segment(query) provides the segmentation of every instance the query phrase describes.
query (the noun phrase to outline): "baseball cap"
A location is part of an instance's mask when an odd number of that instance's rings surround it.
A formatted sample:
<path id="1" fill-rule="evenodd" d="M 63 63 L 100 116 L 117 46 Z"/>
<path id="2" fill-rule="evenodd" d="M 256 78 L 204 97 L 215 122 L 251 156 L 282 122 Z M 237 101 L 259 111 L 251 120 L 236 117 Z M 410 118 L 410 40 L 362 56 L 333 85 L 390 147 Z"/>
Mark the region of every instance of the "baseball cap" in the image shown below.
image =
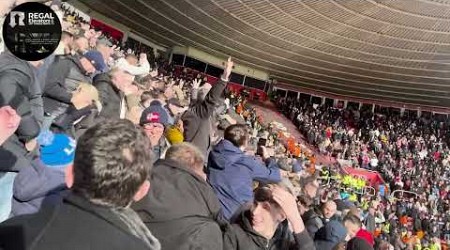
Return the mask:
<path id="1" fill-rule="evenodd" d="M 102 55 L 99 51 L 93 50 L 86 52 L 83 56 L 91 62 L 97 71 L 103 71 L 106 66 L 104 59 Z"/>

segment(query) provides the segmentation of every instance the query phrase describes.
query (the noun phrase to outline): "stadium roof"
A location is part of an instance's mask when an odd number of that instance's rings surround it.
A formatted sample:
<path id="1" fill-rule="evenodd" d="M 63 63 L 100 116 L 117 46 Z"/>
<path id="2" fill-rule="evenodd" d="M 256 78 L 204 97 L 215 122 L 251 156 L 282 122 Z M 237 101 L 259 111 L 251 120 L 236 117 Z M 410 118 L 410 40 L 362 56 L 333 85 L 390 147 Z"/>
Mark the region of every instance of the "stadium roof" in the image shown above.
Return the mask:
<path id="1" fill-rule="evenodd" d="M 230 55 L 243 64 L 268 71 L 280 82 L 291 83 L 308 89 L 347 96 L 434 106 L 450 107 L 450 0 L 265 0 L 138 0 L 134 1 L 102 0 L 91 1 L 81 0 L 90 8 L 133 29 L 144 36 L 167 46 L 175 45 L 192 46 L 219 56 Z"/>

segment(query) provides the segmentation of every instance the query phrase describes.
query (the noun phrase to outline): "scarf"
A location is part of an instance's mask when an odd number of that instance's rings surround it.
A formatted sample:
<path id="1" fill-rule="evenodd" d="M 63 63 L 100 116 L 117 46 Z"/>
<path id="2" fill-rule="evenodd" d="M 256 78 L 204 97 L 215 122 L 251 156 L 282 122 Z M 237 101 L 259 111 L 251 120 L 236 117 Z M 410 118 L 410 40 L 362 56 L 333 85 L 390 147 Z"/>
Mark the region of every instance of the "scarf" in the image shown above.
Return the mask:
<path id="1" fill-rule="evenodd" d="M 160 250 L 161 248 L 160 242 L 155 238 L 143 222 L 135 211 L 128 207 L 124 208 L 113 208 L 112 211 L 127 227 L 129 232 L 136 237 L 144 241 L 148 248 L 154 250 Z"/>

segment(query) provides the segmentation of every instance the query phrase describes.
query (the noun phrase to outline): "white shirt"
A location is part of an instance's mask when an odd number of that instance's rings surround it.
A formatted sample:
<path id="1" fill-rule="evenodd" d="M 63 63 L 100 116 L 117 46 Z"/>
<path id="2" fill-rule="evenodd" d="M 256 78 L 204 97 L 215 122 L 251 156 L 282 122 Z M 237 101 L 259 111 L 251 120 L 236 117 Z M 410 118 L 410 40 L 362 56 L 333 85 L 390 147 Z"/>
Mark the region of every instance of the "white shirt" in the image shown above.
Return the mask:
<path id="1" fill-rule="evenodd" d="M 128 63 L 125 58 L 121 58 L 117 60 L 116 65 L 119 68 L 133 75 L 144 75 L 149 73 L 150 69 L 150 65 L 148 61 L 146 60 L 142 62 L 140 60 L 140 64 L 139 66 L 135 66 Z"/>

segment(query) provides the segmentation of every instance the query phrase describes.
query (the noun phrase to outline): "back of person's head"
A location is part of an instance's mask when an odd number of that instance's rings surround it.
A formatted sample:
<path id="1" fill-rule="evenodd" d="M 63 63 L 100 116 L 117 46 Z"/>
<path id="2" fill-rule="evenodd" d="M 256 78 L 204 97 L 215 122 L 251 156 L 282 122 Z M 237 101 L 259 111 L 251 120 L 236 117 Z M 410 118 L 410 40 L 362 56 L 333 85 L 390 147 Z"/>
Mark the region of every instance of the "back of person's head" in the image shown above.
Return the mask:
<path id="1" fill-rule="evenodd" d="M 346 250 L 370 250 L 374 249 L 368 242 L 363 239 L 355 237 L 355 238 L 352 239 L 347 243 Z"/>
<path id="2" fill-rule="evenodd" d="M 249 138 L 249 132 L 246 125 L 242 124 L 237 124 L 229 126 L 225 130 L 224 135 L 224 139 L 225 139 L 231 142 L 234 146 L 239 147 L 246 146 L 247 143 Z"/>
<path id="3" fill-rule="evenodd" d="M 184 167 L 190 169 L 194 172 L 199 175 L 206 180 L 206 176 L 203 172 L 204 161 L 204 157 L 201 151 L 197 147 L 190 143 L 186 142 L 182 142 L 171 146 L 166 152 L 165 159 L 171 160 L 176 162 L 180 164 Z"/>
<path id="4" fill-rule="evenodd" d="M 347 230 L 349 237 L 355 237 L 356 235 L 362 227 L 362 223 L 359 217 L 356 216 L 352 214 L 349 214 L 345 216 L 343 220 L 343 223 Z"/>
<path id="5" fill-rule="evenodd" d="M 89 129 L 79 138 L 76 149 L 73 170 L 73 183 L 72 188 L 73 192 L 82 196 L 94 203 L 116 207 L 126 207 L 136 198 L 135 196 L 147 180 L 152 166 L 151 148 L 149 140 L 143 131 L 139 129 L 128 120 L 108 120 L 94 126 Z"/>

